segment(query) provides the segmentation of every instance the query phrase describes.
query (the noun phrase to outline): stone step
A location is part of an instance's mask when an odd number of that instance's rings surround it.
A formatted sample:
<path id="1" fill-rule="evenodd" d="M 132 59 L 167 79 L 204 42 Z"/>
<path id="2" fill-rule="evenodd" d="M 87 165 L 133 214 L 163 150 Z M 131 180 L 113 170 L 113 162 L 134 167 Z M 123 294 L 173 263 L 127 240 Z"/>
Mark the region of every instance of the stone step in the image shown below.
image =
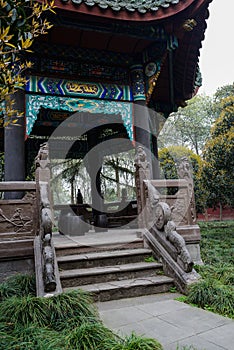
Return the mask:
<path id="1" fill-rule="evenodd" d="M 124 241 L 119 240 L 119 242 L 109 242 L 103 243 L 102 241 L 87 245 L 85 244 L 74 243 L 58 244 L 55 243 L 56 255 L 57 257 L 62 256 L 69 255 L 82 254 L 94 252 L 100 252 L 116 250 L 132 249 L 143 248 L 144 244 L 142 238 L 135 238 L 137 239 L 127 241 L 123 240 Z"/>
<path id="2" fill-rule="evenodd" d="M 141 262 L 148 257 L 152 256 L 152 251 L 149 249 L 140 248 L 136 249 L 131 249 L 115 250 L 111 252 L 109 251 L 88 253 L 84 254 L 74 255 L 58 256 L 57 261 L 60 269 L 64 270 L 69 269 L 86 268 L 90 268 L 99 266 L 118 265 L 122 264 L 131 263 Z"/>
<path id="3" fill-rule="evenodd" d="M 81 269 L 76 269 L 70 270 L 60 271 L 60 276 L 62 287 L 68 287 L 79 286 L 87 284 L 95 283 L 108 282 L 118 280 L 129 279 L 148 276 L 154 276 L 162 271 L 162 265 L 158 263 L 153 262 L 149 263 L 145 262 L 137 262 L 139 263 L 124 264 L 122 265 L 98 267 Z"/>
<path id="4" fill-rule="evenodd" d="M 91 293 L 93 296 L 95 301 L 104 301 L 115 300 L 123 298 L 135 297 L 145 295 L 168 292 L 174 285 L 173 279 L 169 277 L 158 275 L 160 276 L 144 277 L 124 280 L 112 281 L 106 283 L 102 283 L 92 284 L 76 287 L 70 288 L 65 288 L 64 291 L 67 291 L 77 289 L 81 289 Z"/>
<path id="5" fill-rule="evenodd" d="M 22 239 L 12 240 L 0 241 L 0 260 L 4 259 L 8 259 L 10 260 L 14 259 L 21 258 L 33 257 L 34 252 L 33 249 L 33 243 L 34 237 L 30 237 L 29 239 Z"/>

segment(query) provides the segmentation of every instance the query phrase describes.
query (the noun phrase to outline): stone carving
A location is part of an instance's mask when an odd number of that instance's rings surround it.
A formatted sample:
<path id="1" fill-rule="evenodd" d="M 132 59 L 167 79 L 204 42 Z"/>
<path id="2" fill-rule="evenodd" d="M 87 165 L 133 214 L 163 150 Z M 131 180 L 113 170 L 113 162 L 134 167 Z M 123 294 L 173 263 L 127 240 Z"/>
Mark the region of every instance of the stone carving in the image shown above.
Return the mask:
<path id="1" fill-rule="evenodd" d="M 149 177 L 148 171 L 149 169 L 149 162 L 148 162 L 146 153 L 143 146 L 138 146 L 136 151 L 135 162 L 136 167 L 144 171 L 145 173 L 145 179 L 148 179 Z"/>
<path id="2" fill-rule="evenodd" d="M 189 201 L 190 207 L 191 223 L 196 223 L 196 210 L 194 194 L 194 186 L 193 181 L 192 170 L 189 161 L 187 157 L 182 157 L 178 163 L 177 166 L 177 172 L 180 179 L 185 179 L 188 183 Z"/>
<path id="3" fill-rule="evenodd" d="M 192 178 L 192 173 L 191 171 L 190 164 L 187 157 L 182 157 L 177 165 L 177 170 L 179 178 L 187 180 L 189 182 Z"/>
<path id="4" fill-rule="evenodd" d="M 22 199 L 24 201 L 25 201 L 29 202 L 34 203 L 35 199 L 36 201 L 36 197 L 35 193 L 27 192 L 26 193 Z"/>
<path id="5" fill-rule="evenodd" d="M 35 160 L 36 167 L 36 172 L 37 186 L 39 194 L 39 207 L 41 208 L 40 227 L 41 253 L 40 253 L 42 258 L 44 291 L 49 292 L 55 291 L 57 286 L 55 275 L 55 271 L 54 262 L 55 258 L 54 251 L 52 244 L 52 226 L 53 228 L 51 205 L 51 198 L 49 188 L 50 175 L 50 171 L 49 148 L 48 143 L 45 143 L 40 146 L 41 147 Z"/>
<path id="6" fill-rule="evenodd" d="M 40 148 L 37 157 L 36 156 L 35 161 L 36 167 L 40 167 L 45 168 L 49 163 L 48 154 L 49 156 L 49 148 L 48 143 L 44 143 L 40 145 Z"/>
<path id="7" fill-rule="evenodd" d="M 43 243 L 43 248 L 44 268 L 44 288 L 46 292 L 51 292 L 55 290 L 56 288 L 56 281 L 54 273 L 54 257 L 53 250 L 51 246 L 51 236 L 50 234 L 46 234 Z"/>
<path id="8" fill-rule="evenodd" d="M 183 237 L 179 234 L 176 231 L 176 226 L 174 222 L 169 220 L 165 226 L 165 232 L 167 240 L 174 246 L 178 254 L 177 261 L 181 268 L 182 267 L 184 271 L 189 272 L 191 272 L 193 268 L 194 264 L 188 251 L 186 247 L 185 241 Z"/>
<path id="9" fill-rule="evenodd" d="M 184 238 L 176 231 L 176 224 L 171 219 L 172 210 L 167 203 L 163 202 L 158 202 L 154 207 L 154 224 L 157 230 L 155 233 L 156 237 L 160 242 L 182 269 L 186 272 L 191 272 L 193 268 L 194 264 L 188 251 L 186 245 Z M 151 193 L 152 190 L 150 186 Z M 172 244 L 173 250 L 171 247 Z"/>
<path id="10" fill-rule="evenodd" d="M 149 203 L 151 209 L 155 209 L 155 208 L 158 203 L 160 198 L 160 194 L 157 190 L 151 183 L 150 181 L 145 181 L 145 183 L 147 186 L 148 193 Z"/>
<path id="11" fill-rule="evenodd" d="M 24 216 L 22 212 L 22 208 L 16 208 L 12 216 L 11 217 L 7 217 L 7 214 L 6 216 L 1 208 L 0 211 L 0 216 L 2 219 L 0 222 L 2 224 L 6 224 L 8 229 L 11 228 L 15 232 L 26 232 L 31 230 L 33 223 L 29 216 Z"/>
<path id="12" fill-rule="evenodd" d="M 177 191 L 177 198 L 174 200 L 172 214 L 172 220 L 178 225 L 187 225 L 189 224 L 187 212 L 188 208 L 188 197 L 187 199 L 188 194 L 187 190 L 182 189 L 179 189 L 178 193 Z"/>
<path id="13" fill-rule="evenodd" d="M 143 146 L 138 146 L 136 150 L 135 160 L 134 164 L 136 169 L 135 175 L 136 191 L 137 196 L 138 212 L 138 223 L 139 227 L 144 227 L 144 220 L 145 220 L 141 214 L 143 209 L 144 197 L 145 193 L 144 192 L 143 182 L 144 180 L 148 180 L 150 179 L 150 175 L 149 162 L 148 162 L 146 153 Z"/>

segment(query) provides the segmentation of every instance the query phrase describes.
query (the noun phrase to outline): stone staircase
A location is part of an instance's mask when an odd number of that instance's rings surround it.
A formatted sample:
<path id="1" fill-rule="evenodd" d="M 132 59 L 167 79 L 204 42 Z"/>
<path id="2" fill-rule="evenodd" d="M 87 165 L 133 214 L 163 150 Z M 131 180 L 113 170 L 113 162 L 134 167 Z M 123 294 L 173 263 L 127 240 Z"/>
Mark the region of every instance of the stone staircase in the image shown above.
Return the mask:
<path id="1" fill-rule="evenodd" d="M 80 288 L 91 293 L 96 301 L 104 301 L 152 294 L 166 292 L 174 286 L 173 279 L 166 276 L 163 273 L 162 265 L 152 259 L 152 253 L 150 249 L 144 248 L 142 238 L 135 238 L 137 239 L 121 242 L 113 242 L 105 243 L 101 242 L 90 245 L 79 244 L 75 243 L 55 245 L 58 265 L 59 267 L 61 284 L 64 291 Z"/>

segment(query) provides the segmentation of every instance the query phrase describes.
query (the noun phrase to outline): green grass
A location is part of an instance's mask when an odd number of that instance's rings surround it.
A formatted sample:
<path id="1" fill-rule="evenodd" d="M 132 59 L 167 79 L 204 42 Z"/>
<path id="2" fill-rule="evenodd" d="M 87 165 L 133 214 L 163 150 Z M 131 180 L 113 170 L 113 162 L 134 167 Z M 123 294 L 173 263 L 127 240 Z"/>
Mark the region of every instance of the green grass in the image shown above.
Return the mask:
<path id="1" fill-rule="evenodd" d="M 152 262 L 156 262 L 156 259 L 152 256 L 148 256 L 150 257 L 147 257 L 143 260 L 146 262 L 150 262 L 148 263 Z"/>
<path id="2" fill-rule="evenodd" d="M 188 296 L 183 298 L 184 301 L 227 317 L 234 318 L 234 311 L 233 307 L 234 303 L 234 221 L 228 221 L 224 222 L 217 222 L 199 223 L 201 230 L 201 256 L 205 266 L 195 266 L 196 269 L 202 277 L 201 281 L 193 285 L 189 289 Z"/>
<path id="3" fill-rule="evenodd" d="M 15 275 L 8 278 L 7 281 L 0 284 L 0 302 L 3 300 L 12 296 L 17 296 L 36 295 L 35 284 L 35 276 L 33 275 L 29 275 L 17 274 L 19 275 Z"/>
<path id="4" fill-rule="evenodd" d="M 163 350 L 162 346 L 154 339 L 146 338 L 133 334 L 123 338 L 113 332 L 104 325 L 99 317 L 97 309 L 89 294 L 81 290 L 73 291 L 61 294 L 48 298 L 39 298 L 35 296 L 35 279 L 31 276 L 18 275 L 9 279 L 0 285 L 0 349 L 9 350 Z"/>
<path id="5" fill-rule="evenodd" d="M 35 276 L 17 275 L 0 284 L 0 349 L 9 350 L 138 350 L 163 350 L 162 346 L 155 339 L 145 338 L 134 333 L 126 337 L 121 337 L 104 326 L 100 319 L 96 308 L 88 294 L 80 290 L 61 294 L 50 298 L 36 298 L 35 293 Z M 204 265 L 196 267 L 202 277 L 201 281 L 191 286 L 188 296 L 179 297 L 180 300 L 234 319 L 234 313 L 233 309 L 234 301 L 234 221 L 230 222 L 201 223 L 201 254 Z M 177 347 L 177 350 L 196 350 L 191 346 Z"/>

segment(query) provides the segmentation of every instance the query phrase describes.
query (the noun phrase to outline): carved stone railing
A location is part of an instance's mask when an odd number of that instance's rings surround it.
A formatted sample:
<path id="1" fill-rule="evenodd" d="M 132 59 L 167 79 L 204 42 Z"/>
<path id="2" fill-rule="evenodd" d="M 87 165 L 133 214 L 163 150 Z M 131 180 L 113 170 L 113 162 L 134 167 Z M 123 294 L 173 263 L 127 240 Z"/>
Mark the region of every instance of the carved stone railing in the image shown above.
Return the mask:
<path id="1" fill-rule="evenodd" d="M 149 170 L 143 148 L 138 146 L 136 160 L 136 181 L 138 204 L 139 211 L 138 214 L 140 227 L 145 229 L 143 236 L 146 243 L 152 249 L 155 256 L 162 261 L 165 273 L 173 277 L 176 285 L 181 292 L 186 293 L 188 285 L 198 280 L 200 276 L 196 272 L 193 267 L 195 263 L 201 263 L 199 241 L 200 243 L 200 231 L 195 221 L 195 207 L 192 183 L 186 179 L 170 180 L 151 180 L 149 177 Z M 167 195 L 167 188 L 177 188 L 175 195 Z M 188 170 L 186 163 L 186 171 Z"/>
<path id="2" fill-rule="evenodd" d="M 161 201 L 160 196 L 158 196 L 158 200 L 155 201 L 157 191 L 155 191 L 153 203 L 150 199 L 149 202 L 150 210 L 149 218 L 150 216 L 150 223 L 148 222 L 148 228 L 144 230 L 143 236 L 146 243 L 152 250 L 155 256 L 162 262 L 165 273 L 173 278 L 178 289 L 183 293 L 187 293 L 188 286 L 192 283 L 196 282 L 200 277 L 198 273 L 194 269 L 194 261 L 190 253 L 187 245 L 182 235 L 178 233 L 178 228 L 172 217 L 172 211 L 169 205 L 165 202 Z M 148 192 L 152 191 L 152 182 L 146 181 L 144 185 L 148 188 Z"/>
<path id="3" fill-rule="evenodd" d="M 12 199 L 0 199 L 0 282 L 3 282 L 8 277 L 17 273 L 30 273 L 34 270 L 33 257 L 33 242 L 38 225 L 36 207 L 36 182 L 32 181 L 28 182 L 24 181 L 7 181 L 3 182 L 0 182 L 0 193 L 5 195 L 1 197 L 12 197 Z M 16 197 L 22 197 L 22 199 L 13 199 L 16 193 Z M 16 192 L 20 192 L 20 196 L 17 195 Z M 11 195 L 7 196 L 10 191 Z"/>
<path id="4" fill-rule="evenodd" d="M 36 174 L 37 200 L 38 210 L 40 219 L 39 222 L 39 231 L 34 241 L 35 266 L 37 289 L 37 295 L 39 296 L 52 295 L 57 294 L 62 292 L 55 252 L 52 237 L 53 220 L 52 201 L 50 187 L 50 166 L 48 144 L 43 144 L 40 149 L 35 161 L 36 163 Z"/>
<path id="5" fill-rule="evenodd" d="M 36 185 L 35 181 L 13 181 L 8 181 L 6 182 L 0 182 L 0 192 L 20 192 L 24 194 L 22 199 L 0 199 L 0 236 L 1 240 L 6 239 L 20 239 L 29 238 L 35 235 L 38 223 L 37 222 L 37 217 L 35 209 L 36 207 Z"/>

